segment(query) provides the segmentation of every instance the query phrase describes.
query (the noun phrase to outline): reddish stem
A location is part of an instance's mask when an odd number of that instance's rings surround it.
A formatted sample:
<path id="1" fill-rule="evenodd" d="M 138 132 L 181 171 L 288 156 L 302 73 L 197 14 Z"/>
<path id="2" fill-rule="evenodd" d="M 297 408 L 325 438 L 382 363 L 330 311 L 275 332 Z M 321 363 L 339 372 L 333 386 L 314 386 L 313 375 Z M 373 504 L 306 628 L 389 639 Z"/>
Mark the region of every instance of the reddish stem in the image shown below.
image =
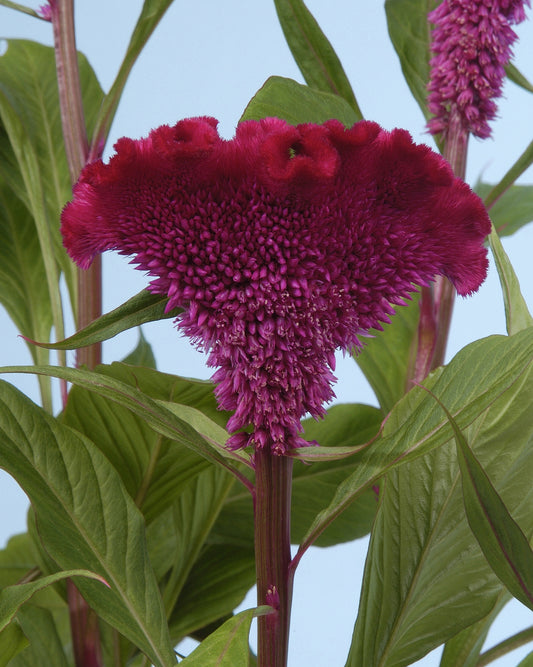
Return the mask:
<path id="1" fill-rule="evenodd" d="M 421 382 L 429 372 L 444 363 L 455 298 L 455 289 L 448 279 L 442 276 L 438 276 L 432 285 L 421 288 L 420 309 L 420 316 L 418 328 L 418 345 L 414 369 L 410 375 L 415 383 Z M 464 179 L 466 170 L 466 160 L 469 134 L 463 127 L 458 115 L 452 114 L 445 138 L 444 156 L 449 162 L 456 177 Z"/>
<path id="2" fill-rule="evenodd" d="M 84 117 L 75 37 L 73 0 L 50 0 L 53 29 L 60 108 L 66 154 L 72 183 L 76 182 L 82 169 L 85 165 L 88 153 L 88 141 Z M 74 654 L 77 667 L 98 667 L 103 664 L 97 616 L 89 607 L 70 579 L 67 584 L 67 590 Z M 79 330 L 101 314 L 101 262 L 94 262 L 90 270 L 78 273 L 78 298 L 79 304 L 76 323 Z M 95 345 L 78 351 L 77 363 L 92 368 L 101 361 L 101 345 Z"/>
<path id="3" fill-rule="evenodd" d="M 293 460 L 289 457 L 274 455 L 267 449 L 255 451 L 256 483 L 254 503 L 255 513 L 255 539 L 257 594 L 258 605 L 271 605 L 276 610 L 270 615 L 258 617 L 258 667 L 283 667 L 287 666 L 290 618 L 293 582 L 293 571 L 290 567 L 291 558 L 290 549 L 290 521 Z"/>

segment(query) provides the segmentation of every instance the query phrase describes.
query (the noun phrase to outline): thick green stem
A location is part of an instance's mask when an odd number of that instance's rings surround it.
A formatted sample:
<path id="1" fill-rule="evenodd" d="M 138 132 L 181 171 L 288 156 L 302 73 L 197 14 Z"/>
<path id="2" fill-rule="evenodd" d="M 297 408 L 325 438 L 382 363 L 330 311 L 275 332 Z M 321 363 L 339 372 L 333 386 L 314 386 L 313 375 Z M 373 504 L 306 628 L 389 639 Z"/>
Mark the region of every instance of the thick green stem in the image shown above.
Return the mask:
<path id="1" fill-rule="evenodd" d="M 269 449 L 257 450 L 255 455 L 256 481 L 254 504 L 255 510 L 255 539 L 257 594 L 258 605 L 271 605 L 275 610 L 272 614 L 258 617 L 258 667 L 283 667 L 287 666 L 290 617 L 293 581 L 293 571 L 290 567 L 291 560 L 290 547 L 290 526 L 292 475 L 293 462 L 291 458 L 272 454 Z"/>

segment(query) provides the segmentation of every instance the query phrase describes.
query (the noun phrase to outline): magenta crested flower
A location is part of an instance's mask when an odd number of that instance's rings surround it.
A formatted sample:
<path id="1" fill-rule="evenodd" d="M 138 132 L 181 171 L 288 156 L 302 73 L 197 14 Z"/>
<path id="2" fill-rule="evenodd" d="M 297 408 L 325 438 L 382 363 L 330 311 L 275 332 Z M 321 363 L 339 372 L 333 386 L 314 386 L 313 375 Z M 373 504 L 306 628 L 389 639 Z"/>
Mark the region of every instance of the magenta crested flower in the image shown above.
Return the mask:
<path id="1" fill-rule="evenodd" d="M 491 226 L 481 200 L 454 175 L 446 162 L 426 146 L 415 146 L 406 130 L 384 131 L 375 123 L 362 121 L 347 130 L 339 121 L 293 126 L 275 118 L 240 123 L 233 141 L 220 139 L 214 118 L 197 118 L 158 128 L 137 142 L 123 137 L 115 146 L 116 153 L 107 165 L 99 161 L 86 167 L 62 216 L 62 233 L 67 251 L 80 266 L 87 268 L 96 254 L 112 249 L 133 257 L 132 261 L 154 278 L 149 287 L 153 293 L 168 295 L 168 308 L 183 307 L 178 326 L 200 348 L 209 352 L 219 407 L 235 412 L 228 422 L 229 448 L 266 447 L 278 454 L 309 444 L 301 438 L 301 418 L 308 412 L 316 418 L 324 416 L 324 406 L 333 396 L 335 349 L 349 350 L 361 347 L 360 337 L 389 319 L 394 306 L 439 274 L 447 276 L 463 296 L 476 290 L 486 276 L 487 262 L 483 241 Z"/>
<path id="2" fill-rule="evenodd" d="M 522 22 L 525 18 L 524 6 L 529 4 L 529 0 L 445 0 L 427 17 L 437 27 L 433 30 L 431 49 L 434 55 L 430 62 L 431 69 L 428 100 L 429 111 L 435 116 L 427 123 L 431 134 L 445 133 L 453 117 L 458 121 L 463 130 L 481 138 L 491 136 L 489 121 L 496 117 L 497 107 L 494 99 L 500 97 L 505 76 L 504 66 L 510 61 L 512 54 L 511 48 L 517 37 L 509 24 Z"/>

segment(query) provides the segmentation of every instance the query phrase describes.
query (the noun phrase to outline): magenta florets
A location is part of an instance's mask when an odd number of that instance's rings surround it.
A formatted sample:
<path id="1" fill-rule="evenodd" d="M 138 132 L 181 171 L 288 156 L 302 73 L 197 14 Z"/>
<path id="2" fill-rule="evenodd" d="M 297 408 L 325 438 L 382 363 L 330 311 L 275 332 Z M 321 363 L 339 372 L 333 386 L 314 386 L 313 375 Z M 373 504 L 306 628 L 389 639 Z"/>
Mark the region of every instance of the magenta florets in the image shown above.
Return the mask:
<path id="1" fill-rule="evenodd" d="M 523 21 L 525 17 L 524 5 L 529 5 L 529 0 L 445 0 L 427 17 L 434 25 L 431 49 L 434 54 L 430 62 L 431 69 L 428 100 L 429 111 L 435 116 L 427 123 L 431 134 L 446 133 L 454 117 L 463 130 L 481 138 L 491 136 L 489 122 L 496 116 L 497 106 L 494 100 L 500 96 L 505 75 L 505 67 L 512 57 L 511 48 L 517 36 L 509 24 Z"/>
<path id="2" fill-rule="evenodd" d="M 183 307 L 178 327 L 200 348 L 209 352 L 208 364 L 217 368 L 213 378 L 220 407 L 234 412 L 228 423 L 229 447 L 269 448 L 279 454 L 308 443 L 301 438 L 301 418 L 307 413 L 319 418 L 333 393 L 335 350 L 360 348 L 360 336 L 388 321 L 394 306 L 437 274 L 447 275 L 463 295 L 476 290 L 486 275 L 487 261 L 482 242 L 491 227 L 482 203 L 465 184 L 454 177 L 447 163 L 424 146 L 415 146 L 405 131 L 384 132 L 375 123 L 361 122 L 346 130 L 338 121 L 293 127 L 278 119 L 242 122 L 231 142 L 220 139 L 213 119 L 187 119 L 172 127 L 162 126 L 140 141 L 120 140 L 108 166 L 99 161 L 86 167 L 62 216 L 62 234 L 70 256 L 86 268 L 96 254 L 112 248 L 132 257 L 134 262 L 153 277 L 149 290 L 169 296 L 168 308 Z"/>

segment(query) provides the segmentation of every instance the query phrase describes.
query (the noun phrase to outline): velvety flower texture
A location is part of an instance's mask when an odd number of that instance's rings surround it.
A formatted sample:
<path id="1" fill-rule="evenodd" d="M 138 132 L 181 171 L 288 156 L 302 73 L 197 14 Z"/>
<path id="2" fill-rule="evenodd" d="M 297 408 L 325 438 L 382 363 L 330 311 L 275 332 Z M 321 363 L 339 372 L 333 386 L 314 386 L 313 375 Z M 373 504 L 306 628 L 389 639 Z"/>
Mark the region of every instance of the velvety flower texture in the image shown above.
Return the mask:
<path id="1" fill-rule="evenodd" d="M 434 55 L 430 62 L 431 68 L 428 102 L 429 110 L 435 117 L 429 121 L 428 127 L 432 134 L 445 133 L 454 114 L 465 131 L 481 138 L 491 136 L 489 121 L 495 117 L 497 108 L 494 98 L 500 97 L 505 76 L 504 66 L 510 61 L 512 54 L 511 47 L 517 36 L 509 25 L 525 19 L 524 5 L 529 5 L 529 0 L 445 0 L 427 17 L 437 27 L 433 30 L 431 49 Z"/>
<path id="2" fill-rule="evenodd" d="M 279 454 L 308 443 L 300 437 L 302 416 L 307 412 L 317 418 L 324 415 L 324 403 L 331 400 L 335 349 L 360 348 L 360 336 L 389 319 L 395 305 L 439 273 L 448 276 L 462 295 L 475 291 L 486 276 L 487 258 L 482 243 L 491 225 L 481 201 L 464 183 L 454 177 L 447 163 L 425 146 L 415 146 L 406 131 L 385 132 L 373 122 L 361 122 L 346 130 L 338 121 L 293 127 L 276 118 L 240 123 L 233 141 L 220 139 L 214 118 L 197 118 L 158 128 L 139 141 L 120 139 L 108 166 L 99 161 L 86 167 L 62 216 L 63 241 L 73 260 L 87 268 L 96 254 L 111 249 L 133 256 L 132 261 L 155 278 L 148 289 L 169 296 L 168 308 L 184 307 L 178 326 L 200 348 L 210 352 L 208 363 L 217 369 L 213 377 L 220 407 L 235 412 L 228 423 L 230 448 L 267 447 Z"/>

